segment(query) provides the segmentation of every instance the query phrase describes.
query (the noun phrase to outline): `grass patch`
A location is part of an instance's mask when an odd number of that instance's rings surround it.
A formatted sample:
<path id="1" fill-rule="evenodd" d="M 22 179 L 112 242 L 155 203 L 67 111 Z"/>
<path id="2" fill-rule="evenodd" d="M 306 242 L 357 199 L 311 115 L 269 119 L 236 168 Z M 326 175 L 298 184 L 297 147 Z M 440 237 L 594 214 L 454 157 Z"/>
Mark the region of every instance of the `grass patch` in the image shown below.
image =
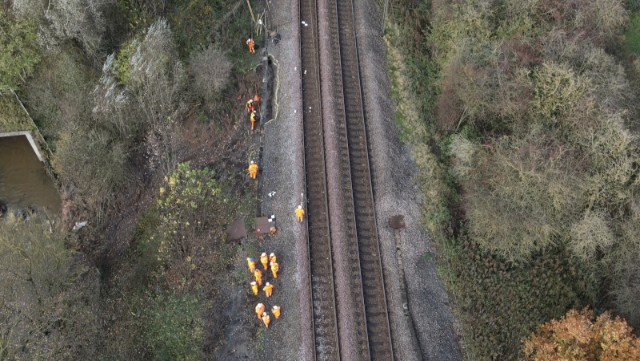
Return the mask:
<path id="1" fill-rule="evenodd" d="M 628 27 L 624 37 L 624 50 L 635 55 L 640 55 L 640 15 L 636 12 L 630 16 Z"/>
<path id="2" fill-rule="evenodd" d="M 265 342 L 265 329 L 261 327 L 262 328 L 259 328 L 256 334 L 256 339 L 255 337 L 256 343 L 256 348 L 259 352 L 260 351 L 264 350 Z"/>
<path id="3" fill-rule="evenodd" d="M 12 94 L 8 93 L 0 95 L 0 132 L 27 131 L 35 130 L 33 124 L 18 102 Z"/>
<path id="4" fill-rule="evenodd" d="M 518 355 L 522 340 L 539 324 L 553 318 L 559 318 L 570 308 L 580 308 L 585 305 L 578 300 L 590 298 L 588 288 L 581 280 L 582 273 L 577 265 L 571 263 L 567 254 L 561 248 L 536 256 L 533 261 L 521 264 L 513 264 L 481 250 L 467 241 L 454 241 L 446 254 L 449 268 L 446 279 L 450 291 L 454 294 L 460 316 L 465 327 L 465 342 L 475 359 L 487 359 L 514 360 Z"/>

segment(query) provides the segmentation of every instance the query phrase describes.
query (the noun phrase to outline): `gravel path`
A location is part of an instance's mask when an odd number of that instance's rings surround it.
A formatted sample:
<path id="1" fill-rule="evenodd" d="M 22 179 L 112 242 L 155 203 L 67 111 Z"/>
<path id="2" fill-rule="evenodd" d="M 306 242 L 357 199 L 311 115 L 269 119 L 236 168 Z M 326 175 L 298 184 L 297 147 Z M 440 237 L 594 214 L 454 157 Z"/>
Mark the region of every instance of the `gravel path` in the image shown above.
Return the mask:
<path id="1" fill-rule="evenodd" d="M 282 306 L 282 316 L 266 333 L 263 360 L 312 360 L 313 341 L 311 319 L 308 252 L 305 224 L 296 223 L 294 211 L 297 205 L 303 202 L 301 194 L 305 193 L 302 115 L 299 45 L 299 15 L 296 1 L 290 0 L 273 0 L 270 5 L 272 12 L 272 21 L 271 28 L 277 28 L 283 38 L 278 45 L 268 44 L 268 50 L 273 60 L 276 80 L 274 97 L 273 118 L 264 125 L 264 142 L 261 180 L 263 201 L 262 208 L 264 215 L 276 214 L 279 232 L 265 242 L 269 251 L 275 251 L 279 258 L 281 272 L 271 302 Z"/>

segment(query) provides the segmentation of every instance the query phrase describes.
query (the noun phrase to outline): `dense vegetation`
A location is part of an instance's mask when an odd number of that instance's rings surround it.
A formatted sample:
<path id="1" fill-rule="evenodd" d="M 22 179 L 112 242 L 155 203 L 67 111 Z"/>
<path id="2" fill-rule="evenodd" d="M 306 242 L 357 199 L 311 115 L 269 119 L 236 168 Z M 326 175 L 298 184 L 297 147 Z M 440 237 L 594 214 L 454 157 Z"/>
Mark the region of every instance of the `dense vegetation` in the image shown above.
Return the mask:
<path id="1" fill-rule="evenodd" d="M 400 28 L 389 34 L 400 42 L 407 68 L 403 73 L 395 71 L 396 98 L 402 103 L 403 89 L 416 94 L 423 121 L 412 121 L 405 108 L 400 107 L 400 125 L 407 140 L 415 145 L 422 168 L 422 187 L 426 194 L 425 219 L 441 250 L 441 269 L 456 302 L 465 330 L 465 352 L 470 359 L 514 359 L 522 352 L 521 340 L 538 324 L 563 315 L 569 309 L 589 305 L 597 311 L 610 310 L 625 317 L 634 327 L 640 323 L 638 268 L 640 257 L 640 207 L 638 169 L 640 158 L 637 133 L 638 25 L 635 4 L 616 0 L 579 1 L 513 0 L 436 1 L 430 4 L 406 0 L 394 11 Z M 407 87 L 402 79 L 415 79 Z"/>
<path id="2" fill-rule="evenodd" d="M 618 317 L 614 318 L 607 312 L 600 315 L 594 320 L 593 312 L 586 309 L 582 311 L 571 310 L 560 320 L 555 320 L 542 325 L 529 337 L 524 341 L 524 360 L 539 361 L 580 360 L 588 361 L 611 360 L 636 360 L 640 358 L 640 339 L 633 335 L 629 326 Z"/>
<path id="3" fill-rule="evenodd" d="M 250 70 L 242 40 L 250 29 L 250 17 L 242 1 L 220 0 L 173 1 L 67 0 L 9 0 L 0 4 L 0 129 L 17 130 L 36 124 L 51 148 L 51 162 L 63 195 L 62 219 L 47 217 L 44 212 L 0 221 L 0 359 L 95 360 L 191 360 L 211 358 L 213 344 L 205 338 L 223 339 L 203 330 L 215 322 L 211 309 L 219 294 L 212 285 L 229 264 L 237 248 L 224 244 L 225 227 L 240 210 L 239 201 L 246 201 L 233 183 L 221 179 L 206 160 L 195 166 L 183 160 L 194 158 L 184 139 L 188 130 L 214 129 L 209 137 L 222 143 L 232 97 L 222 93 L 236 91 L 235 75 Z M 68 231 L 77 220 L 89 220 L 87 227 L 76 233 Z"/>

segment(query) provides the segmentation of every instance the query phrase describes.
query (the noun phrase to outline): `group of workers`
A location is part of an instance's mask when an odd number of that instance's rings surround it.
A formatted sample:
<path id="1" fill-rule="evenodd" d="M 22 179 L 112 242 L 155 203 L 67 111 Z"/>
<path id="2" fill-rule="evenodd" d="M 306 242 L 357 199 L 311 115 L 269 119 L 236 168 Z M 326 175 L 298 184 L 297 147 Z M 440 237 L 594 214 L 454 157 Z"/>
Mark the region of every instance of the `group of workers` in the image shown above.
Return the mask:
<path id="1" fill-rule="evenodd" d="M 259 287 L 262 287 L 263 281 L 263 272 L 257 265 L 255 258 L 247 257 L 247 263 L 249 270 L 254 276 L 255 280 L 250 283 L 251 290 L 253 295 L 256 296 L 259 294 Z M 272 282 L 277 278 L 279 267 L 275 253 L 268 254 L 264 251 L 260 257 L 260 262 L 264 269 L 265 273 L 270 268 L 272 275 Z M 265 311 L 265 307 L 263 303 L 258 303 L 256 306 L 255 311 L 258 318 L 261 319 L 265 326 L 268 328 L 271 321 L 270 315 Z M 267 281 L 262 289 L 267 297 L 268 298 L 272 296 L 274 285 Z M 280 318 L 281 306 L 274 305 L 271 310 L 271 312 L 276 319 Z"/>
<path id="2" fill-rule="evenodd" d="M 247 263 L 249 270 L 253 275 L 255 280 L 249 283 L 253 296 L 259 296 L 261 286 L 267 298 L 272 296 L 274 285 L 267 281 L 263 284 L 263 278 L 268 278 L 257 265 L 255 258 L 247 257 Z M 265 273 L 270 269 L 273 283 L 278 277 L 279 266 L 274 252 L 269 255 L 264 251 L 259 258 Z M 249 117 L 251 124 L 251 130 L 255 130 L 261 100 L 260 96 L 256 94 L 253 98 L 249 99 L 245 104 L 246 111 L 249 113 Z M 264 324 L 268 328 L 271 321 L 271 316 L 266 311 L 264 303 L 258 303 L 255 308 L 256 315 Z M 257 179 L 259 167 L 255 161 L 251 160 L 248 168 L 248 172 L 251 179 Z M 305 212 L 301 203 L 294 211 L 296 218 L 299 223 L 304 221 Z M 250 38 L 245 41 L 251 54 L 255 54 L 255 41 Z M 274 305 L 271 309 L 271 313 L 277 320 L 280 316 L 281 312 L 280 306 Z M 270 236 L 276 234 L 275 217 L 273 214 L 268 220 L 273 224 L 269 231 Z"/>

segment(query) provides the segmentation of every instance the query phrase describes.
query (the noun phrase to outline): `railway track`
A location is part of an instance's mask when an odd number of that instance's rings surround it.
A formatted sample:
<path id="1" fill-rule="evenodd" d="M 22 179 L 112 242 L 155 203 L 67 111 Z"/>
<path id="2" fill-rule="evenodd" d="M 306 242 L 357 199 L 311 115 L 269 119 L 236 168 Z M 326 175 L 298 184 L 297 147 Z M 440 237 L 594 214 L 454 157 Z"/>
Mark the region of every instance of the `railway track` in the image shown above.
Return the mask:
<path id="1" fill-rule="evenodd" d="M 356 224 L 359 254 L 370 355 L 371 360 L 393 360 L 392 344 L 386 299 L 375 212 L 368 147 L 359 65 L 359 60 L 355 30 L 353 1 L 336 0 L 340 39 L 340 48 L 347 133 Z"/>
<path id="2" fill-rule="evenodd" d="M 335 300 L 327 192 L 321 100 L 319 62 L 319 53 L 316 4 L 316 0 L 301 0 L 300 5 L 300 18 L 306 22 L 301 27 L 300 47 L 302 70 L 302 96 L 304 131 L 305 165 L 307 196 L 307 216 L 311 277 L 313 326 L 316 360 L 339 360 L 339 341 Z"/>
<path id="3" fill-rule="evenodd" d="M 311 262 L 314 327 L 317 360 L 340 360 L 340 347 L 349 348 L 361 360 L 393 360 L 393 354 L 382 267 L 379 249 L 369 161 L 366 128 L 354 22 L 353 3 L 348 0 L 300 0 L 301 32 L 301 47 L 304 121 L 305 169 L 307 178 L 309 243 Z M 345 242 L 344 247 L 348 253 L 345 259 L 352 308 L 353 328 L 353 337 L 341 340 L 338 333 L 338 319 L 333 282 L 334 273 L 331 258 L 331 243 Z M 338 149 L 326 149 L 324 138 L 320 91 L 321 77 L 318 66 L 320 59 L 331 62 L 331 74 L 322 74 L 322 78 L 331 76 L 331 93 L 335 107 L 335 125 L 337 141 L 328 143 L 338 144 Z M 327 14 L 331 43 L 338 45 L 325 60 L 318 46 L 318 22 L 316 1 L 327 1 L 329 5 Z M 327 205 L 327 172 L 335 172 L 340 180 L 340 187 L 330 191 L 340 193 L 342 207 L 338 209 Z M 330 239 L 329 217 L 339 217 L 345 224 L 345 239 Z M 324 157 L 325 151 L 336 152 L 339 160 L 337 169 L 327 169 Z M 335 331 L 335 342 L 333 333 L 328 337 L 330 329 Z M 332 209 L 334 213 L 328 214 L 328 209 Z"/>

